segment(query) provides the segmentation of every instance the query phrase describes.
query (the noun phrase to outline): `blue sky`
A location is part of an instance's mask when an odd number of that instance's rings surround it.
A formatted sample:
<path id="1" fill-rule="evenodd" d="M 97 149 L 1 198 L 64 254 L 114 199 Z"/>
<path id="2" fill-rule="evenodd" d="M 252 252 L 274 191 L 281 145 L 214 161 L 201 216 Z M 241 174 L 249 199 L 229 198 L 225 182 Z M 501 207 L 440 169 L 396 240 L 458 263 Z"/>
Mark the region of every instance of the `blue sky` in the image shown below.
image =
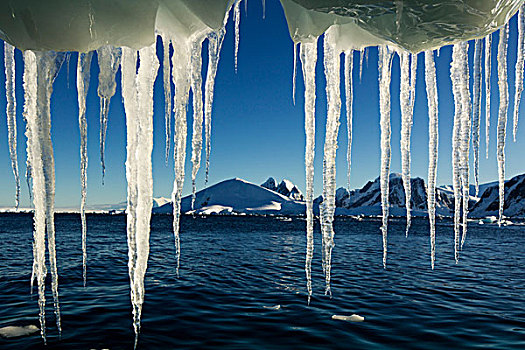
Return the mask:
<path id="1" fill-rule="evenodd" d="M 271 175 L 277 179 L 288 178 L 304 190 L 304 144 L 303 85 L 300 66 L 298 70 L 296 106 L 292 102 L 293 47 L 280 2 L 267 0 L 266 16 L 263 20 L 260 1 L 249 1 L 247 15 L 242 5 L 241 32 L 238 73 L 234 69 L 234 43 L 232 20 L 228 25 L 216 82 L 214 108 L 210 184 L 229 178 L 238 177 L 260 184 Z M 118 83 L 117 92 L 111 102 L 106 150 L 106 171 L 105 186 L 101 185 L 101 170 L 99 158 L 99 102 L 97 94 L 98 67 L 93 59 L 92 78 L 87 102 L 89 167 L 88 172 L 88 204 L 118 203 L 126 200 L 125 164 L 125 119 L 120 91 L 120 72 L 117 77 Z M 80 201 L 79 141 L 77 95 L 75 78 L 77 55 L 72 54 L 69 66 L 64 65 L 55 83 L 52 101 L 52 134 L 56 166 L 56 207 L 77 207 Z M 359 187 L 379 175 L 380 156 L 379 143 L 379 116 L 377 70 L 377 49 L 370 49 L 368 65 L 364 65 L 362 82 L 354 70 L 354 132 L 351 187 Z M 439 149 L 438 184 L 449 184 L 451 177 L 451 136 L 454 109 L 449 74 L 452 47 L 446 46 L 436 58 L 439 99 Z M 164 103 L 161 69 L 155 85 L 153 171 L 155 196 L 170 196 L 174 177 L 172 159 L 164 166 Z M 412 144 L 412 174 L 426 179 L 428 156 L 428 119 L 422 54 L 419 58 Z M 496 132 L 498 97 L 496 76 L 493 72 L 490 158 L 485 160 L 484 106 L 482 112 L 480 177 L 481 183 L 497 180 L 496 145 Z M 322 168 L 326 105 L 322 58 L 317 65 L 318 82 L 315 190 L 317 195 L 322 191 Z M 6 121 L 4 113 L 0 121 L 0 206 L 14 206 L 14 183 L 8 153 Z M 400 128 L 399 87 L 399 59 L 394 57 L 391 89 L 392 151 L 392 172 L 400 172 L 399 132 Z M 518 142 L 512 142 L 511 123 L 513 108 L 510 104 L 507 145 L 507 178 L 525 172 L 525 145 L 523 124 L 518 133 Z M 16 50 L 17 88 L 18 155 L 21 175 L 25 172 L 25 143 L 23 118 L 22 53 Z M 343 107 L 337 158 L 337 186 L 346 186 L 346 150 L 347 144 L 345 111 Z M 512 18 L 509 42 L 509 80 L 511 103 L 514 92 L 514 69 L 517 37 L 516 18 Z M 190 148 L 188 148 L 185 195 L 191 192 Z M 29 206 L 28 191 L 22 176 L 22 207 Z M 0 83 L 0 110 L 5 111 L 5 85 Z M 199 190 L 204 187 L 204 163 L 197 180 Z M 493 66 L 496 62 L 497 34 L 493 41 Z M 188 130 L 191 135 L 191 111 L 190 107 Z M 358 66 L 359 57 L 356 53 L 353 66 Z M 2 68 L 0 81 L 6 81 Z"/>

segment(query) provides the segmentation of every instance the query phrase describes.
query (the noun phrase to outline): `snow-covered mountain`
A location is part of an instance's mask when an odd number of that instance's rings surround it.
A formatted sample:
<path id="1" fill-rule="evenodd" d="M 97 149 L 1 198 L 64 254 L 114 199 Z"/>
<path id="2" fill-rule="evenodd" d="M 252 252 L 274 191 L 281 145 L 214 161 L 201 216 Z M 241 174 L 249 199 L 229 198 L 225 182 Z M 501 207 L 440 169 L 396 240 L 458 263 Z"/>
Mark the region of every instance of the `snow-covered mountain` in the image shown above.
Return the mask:
<path id="1" fill-rule="evenodd" d="M 182 213 L 213 214 L 269 214 L 298 215 L 303 214 L 305 210 L 305 206 L 304 202 L 297 201 L 280 193 L 235 177 L 234 179 L 226 180 L 200 191 L 196 193 L 196 198 L 193 211 L 191 207 L 191 195 L 184 197 L 181 204 L 181 209 Z M 157 208 L 153 209 L 153 213 L 172 213 L 173 209 L 171 202 Z"/>
<path id="2" fill-rule="evenodd" d="M 283 179 L 278 185 L 273 177 L 269 177 L 261 186 L 263 187 L 283 195 L 297 201 L 304 201 L 304 197 L 301 191 L 291 181 L 287 179 Z"/>
<path id="3" fill-rule="evenodd" d="M 260 186 L 238 178 L 226 180 L 197 192 L 194 211 L 191 207 L 191 195 L 182 198 L 182 213 L 213 214 L 264 214 L 287 215 L 304 215 L 305 211 L 304 197 L 299 188 L 290 181 L 285 179 L 278 183 L 271 177 Z M 349 191 L 341 186 L 336 193 L 336 215 L 381 215 L 380 179 L 378 178 L 359 189 Z M 483 217 L 497 215 L 499 203 L 497 182 L 480 185 L 480 198 L 475 197 L 474 189 L 471 185 L 470 216 L 475 217 Z M 505 182 L 505 207 L 504 214 L 509 217 L 525 217 L 525 174 L 515 177 Z M 394 216 L 402 216 L 406 215 L 404 189 L 401 175 L 393 173 L 390 177 L 390 214 Z M 427 216 L 427 206 L 426 185 L 424 179 L 414 177 L 411 181 L 411 207 L 413 216 Z M 436 214 L 444 216 L 452 216 L 454 209 L 454 198 L 452 186 L 441 186 L 436 189 Z M 153 213 L 172 213 L 172 204 L 168 198 L 160 197 L 154 199 Z M 89 208 L 98 210 L 122 212 L 126 210 L 126 202 L 113 205 L 104 205 Z M 319 206 L 322 201 L 322 195 L 314 200 L 314 214 L 319 215 Z"/>
<path id="4" fill-rule="evenodd" d="M 504 204 L 504 215 L 508 217 L 525 217 L 525 174 L 524 174 L 513 177 L 512 179 L 505 181 Z M 494 215 L 498 215 L 499 205 L 499 190 L 498 183 L 493 183 L 486 188 L 482 194 L 480 200 L 470 209 L 470 215 L 474 217 L 484 217 Z"/>
<path id="5" fill-rule="evenodd" d="M 380 178 L 377 178 L 373 181 L 369 181 L 363 188 L 349 191 L 344 188 L 339 188 L 336 193 L 336 214 L 343 215 L 381 215 L 381 201 Z M 391 173 L 389 180 L 389 191 L 390 211 L 391 215 L 400 216 L 404 216 L 406 212 L 405 201 L 405 194 L 401 174 Z M 411 213 L 415 216 L 427 216 L 427 204 L 426 185 L 424 180 L 420 178 L 411 178 Z M 437 215 L 450 216 L 454 208 L 454 197 L 452 192 L 442 188 L 436 188 L 436 211 Z M 322 201 L 322 197 L 318 197 L 315 202 L 319 205 Z"/>

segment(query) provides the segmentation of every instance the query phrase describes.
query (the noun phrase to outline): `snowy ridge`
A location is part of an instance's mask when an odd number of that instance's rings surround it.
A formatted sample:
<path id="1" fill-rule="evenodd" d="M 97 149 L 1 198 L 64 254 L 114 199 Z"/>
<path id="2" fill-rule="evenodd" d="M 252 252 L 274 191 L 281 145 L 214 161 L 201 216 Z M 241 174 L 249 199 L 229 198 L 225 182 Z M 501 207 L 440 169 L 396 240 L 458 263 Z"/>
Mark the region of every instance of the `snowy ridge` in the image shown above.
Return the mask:
<path id="1" fill-rule="evenodd" d="M 336 196 L 337 215 L 381 215 L 381 202 L 380 179 L 378 178 L 373 181 L 369 181 L 364 187 L 349 192 L 344 188 L 338 188 Z M 405 195 L 402 178 L 402 174 L 392 173 L 389 178 L 389 199 L 392 215 L 399 216 L 405 216 Z M 425 180 L 419 178 L 411 178 L 411 198 L 410 202 L 412 215 L 419 216 L 427 216 L 427 201 Z M 438 188 L 436 190 L 436 214 L 444 216 L 450 216 L 452 212 L 454 204 L 453 194 L 449 191 Z M 315 201 L 321 201 L 323 198 L 319 198 Z"/>
<path id="2" fill-rule="evenodd" d="M 505 181 L 504 188 L 504 201 L 503 214 L 507 217 L 525 217 L 525 174 L 524 174 L 513 177 L 512 179 Z M 499 209 L 499 192 L 498 183 L 492 183 L 484 189 L 478 202 L 471 208 L 471 217 L 484 217 L 493 215 L 497 216 Z"/>

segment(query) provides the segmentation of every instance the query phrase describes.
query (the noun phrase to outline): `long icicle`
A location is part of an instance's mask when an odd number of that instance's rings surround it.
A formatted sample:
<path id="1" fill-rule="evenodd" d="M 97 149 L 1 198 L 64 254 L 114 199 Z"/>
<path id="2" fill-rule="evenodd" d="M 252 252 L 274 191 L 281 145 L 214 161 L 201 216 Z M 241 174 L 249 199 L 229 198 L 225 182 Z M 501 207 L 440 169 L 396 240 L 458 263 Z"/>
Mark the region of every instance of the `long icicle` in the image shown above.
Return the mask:
<path id="1" fill-rule="evenodd" d="M 505 27 L 500 29 L 498 48 L 498 81 L 500 100 L 497 131 L 497 155 L 498 169 L 499 191 L 499 207 L 498 224 L 501 225 L 504 212 L 504 193 L 505 171 L 505 152 L 506 130 L 508 106 L 509 100 L 508 94 L 507 51 L 508 32 L 509 28 L 507 23 Z"/>
<path id="2" fill-rule="evenodd" d="M 348 191 L 350 191 L 351 162 L 352 139 L 353 131 L 353 65 L 353 61 L 354 51 L 352 49 L 345 53 L 345 68 L 344 72 L 345 76 L 345 94 L 346 108 L 347 130 L 348 145 L 347 146 L 347 183 Z"/>
<path id="3" fill-rule="evenodd" d="M 170 153 L 171 139 L 171 119 L 172 107 L 171 78 L 171 74 L 170 45 L 170 41 L 166 35 L 161 34 L 163 45 L 163 80 L 165 100 L 165 162 L 167 166 Z"/>
<path id="4" fill-rule="evenodd" d="M 481 73 L 482 69 L 482 39 L 475 39 L 474 59 L 473 66 L 474 70 L 473 73 L 473 90 L 472 125 L 472 139 L 474 163 L 475 196 L 478 196 L 479 190 L 479 164 L 480 152 L 479 148 L 480 144 L 480 126 L 481 104 L 481 99 L 482 95 L 481 91 L 482 79 Z"/>
<path id="5" fill-rule="evenodd" d="M 205 103 L 204 107 L 205 127 L 206 146 L 205 150 L 206 154 L 206 168 L 205 185 L 208 185 L 210 164 L 211 144 L 211 133 L 212 111 L 214 94 L 215 80 L 217 72 L 221 49 L 224 37 L 225 31 L 226 30 L 222 29 L 217 32 L 210 35 L 208 39 L 209 40 L 208 53 L 208 64 L 205 88 L 205 98 L 204 96 Z"/>
<path id="6" fill-rule="evenodd" d="M 470 148 L 471 126 L 471 104 L 469 86 L 468 44 L 468 43 L 459 43 L 458 70 L 458 87 L 460 95 L 461 106 L 461 119 L 460 123 L 461 127 L 460 133 L 459 154 L 460 171 L 462 199 L 462 224 L 463 232 L 461 240 L 461 249 L 464 244 L 467 232 L 468 219 L 469 189 L 469 156 Z"/>
<path id="7" fill-rule="evenodd" d="M 411 224 L 411 172 L 410 170 L 411 164 L 410 141 L 413 122 L 413 114 L 415 83 L 415 79 L 417 67 L 417 56 L 409 54 L 408 52 L 400 52 L 401 77 L 400 79 L 401 89 L 400 96 L 401 112 L 402 116 L 401 121 L 401 147 L 402 169 L 402 176 L 405 195 L 406 219 L 406 237 L 408 235 Z"/>
<path id="8" fill-rule="evenodd" d="M 295 107 L 296 93 L 296 86 L 297 66 L 297 55 L 298 43 L 294 42 L 293 45 L 293 52 L 294 50 L 293 57 L 293 65 L 294 65 L 293 69 L 292 96 L 293 104 Z"/>
<path id="9" fill-rule="evenodd" d="M 20 201 L 20 181 L 17 154 L 17 139 L 16 106 L 15 81 L 15 61 L 14 54 L 15 48 L 6 42 L 4 42 L 4 60 L 6 79 L 6 113 L 7 117 L 9 152 L 13 174 L 14 176 L 16 189 L 15 190 L 15 208 L 18 209 Z"/>
<path id="10" fill-rule="evenodd" d="M 80 168 L 81 178 L 81 198 L 80 211 L 82 230 L 83 282 L 86 287 L 87 272 L 86 268 L 87 264 L 87 247 L 86 243 L 87 239 L 87 230 L 85 209 L 87 192 L 87 170 L 88 164 L 87 141 L 87 129 L 86 106 L 86 97 L 88 92 L 90 79 L 90 69 L 93 51 L 88 53 L 79 53 L 77 68 L 77 86 L 79 117 L 80 141 L 80 154 L 81 164 Z"/>
<path id="11" fill-rule="evenodd" d="M 317 61 L 317 41 L 300 44 L 300 58 L 302 65 L 303 77 L 305 89 L 304 94 L 305 127 L 306 141 L 305 159 L 306 185 L 306 213 L 307 221 L 306 228 L 307 244 L 305 264 L 305 269 L 307 281 L 308 303 L 310 303 L 312 293 L 311 270 L 311 265 L 313 257 L 314 243 L 314 238 L 313 234 L 314 230 L 313 195 L 314 197 L 314 167 L 315 145 L 315 112 L 316 90 L 315 70 Z"/>
<path id="12" fill-rule="evenodd" d="M 61 322 L 58 289 L 58 276 L 56 260 L 54 216 L 55 174 L 54 165 L 54 158 L 51 139 L 51 126 L 50 103 L 53 83 L 66 55 L 53 52 L 33 52 L 28 50 L 23 54 L 26 66 L 24 74 L 24 86 L 27 97 L 25 111 L 28 125 L 30 129 L 27 140 L 31 158 L 33 186 L 33 197 L 35 209 L 34 219 L 35 223 L 35 243 L 36 271 L 39 294 L 41 332 L 45 340 L 45 279 L 47 272 L 45 265 L 45 236 L 47 231 L 47 240 L 49 263 L 52 279 L 51 286 L 54 302 L 57 329 L 61 334 Z"/>
<path id="13" fill-rule="evenodd" d="M 234 56 L 235 64 L 235 71 L 237 74 L 238 64 L 238 55 L 240 40 L 240 19 L 241 15 L 240 4 L 242 0 L 236 0 L 236 1 L 234 5 L 234 23 L 235 27 L 234 31 L 235 37 L 235 52 Z"/>
<path id="14" fill-rule="evenodd" d="M 176 270 L 177 276 L 179 275 L 180 261 L 180 221 L 182 192 L 185 174 L 186 147 L 187 131 L 187 106 L 189 97 L 191 69 L 190 56 L 190 49 L 183 45 L 178 45 L 174 41 L 174 48 L 178 55 L 172 55 L 172 64 L 173 68 L 172 75 L 172 80 L 175 86 L 174 110 L 175 124 L 174 169 L 175 176 L 172 195 L 173 211 L 173 225 L 174 239 L 176 254 Z"/>
<path id="15" fill-rule="evenodd" d="M 99 69 L 99 80 L 98 93 L 100 100 L 100 156 L 102 171 L 102 184 L 104 184 L 105 168 L 105 143 L 107 128 L 110 101 L 116 90 L 116 83 L 115 78 L 120 65 L 121 57 L 121 49 L 108 45 L 98 48 L 97 52 Z"/>
<path id="16" fill-rule="evenodd" d="M 137 117 L 138 110 L 137 89 L 136 73 L 137 57 L 137 52 L 132 49 L 124 47 L 122 51 L 122 71 L 121 75 L 122 81 L 122 95 L 126 117 L 127 151 L 126 169 L 127 189 L 127 211 L 126 209 L 127 218 L 128 264 L 131 291 L 131 299 L 133 307 L 134 322 L 133 323 L 136 335 L 138 335 L 138 323 L 135 321 L 139 304 L 139 298 L 137 290 L 139 284 L 135 280 L 135 271 L 137 263 L 137 229 L 136 225 L 137 215 L 138 194 L 137 183 L 137 167 L 136 156 L 138 145 L 138 139 L 137 135 L 139 127 Z"/>
<path id="17" fill-rule="evenodd" d="M 460 44 L 455 44 L 453 47 L 452 60 L 450 68 L 450 74 L 454 99 L 455 112 L 454 117 L 454 122 L 452 140 L 452 170 L 454 201 L 454 236 L 455 258 L 457 264 L 459 261 L 460 226 L 461 198 L 461 182 L 460 159 L 460 142 L 461 122 L 462 110 L 461 95 L 459 85 L 460 79 L 459 75 L 461 50 Z"/>
<path id="18" fill-rule="evenodd" d="M 127 134 L 127 152 L 126 171 L 128 182 L 128 222 L 129 270 L 131 290 L 131 299 L 133 307 L 133 324 L 136 335 L 135 346 L 137 345 L 142 308 L 145 293 L 144 280 L 149 253 L 149 245 L 150 223 L 153 200 L 153 187 L 151 157 L 153 145 L 153 86 L 158 71 L 159 65 L 154 45 L 139 50 L 140 66 L 136 75 L 136 53 L 131 49 L 123 48 L 123 68 L 122 77 L 123 95 L 126 114 Z"/>
<path id="19" fill-rule="evenodd" d="M 328 104 L 324 150 L 323 175 L 323 201 L 321 205 L 321 228 L 323 240 L 323 269 L 325 274 L 326 286 L 325 294 L 331 295 L 330 281 L 331 279 L 331 255 L 334 245 L 334 232 L 333 225 L 335 210 L 336 174 L 336 165 L 335 161 L 336 157 L 338 131 L 340 122 L 339 121 L 341 110 L 340 87 L 340 61 L 339 52 L 336 48 L 336 34 L 329 28 L 324 37 L 324 66 L 326 81 L 326 91 Z"/>
<path id="20" fill-rule="evenodd" d="M 436 201 L 435 197 L 436 193 L 437 166 L 438 156 L 438 138 L 439 134 L 438 123 L 438 99 L 436 73 L 433 51 L 425 51 L 425 77 L 429 116 L 429 157 L 428 176 L 427 199 L 428 212 L 430 227 L 431 259 L 431 266 L 434 270 L 435 256 L 435 223 Z"/>
<path id="21" fill-rule="evenodd" d="M 386 269 L 387 253 L 387 239 L 388 227 L 389 205 L 389 180 L 391 153 L 390 139 L 391 137 L 390 114 L 390 92 L 391 70 L 392 51 L 388 46 L 384 45 L 379 47 L 379 88 L 380 110 L 381 147 L 381 166 L 380 179 L 381 195 L 382 217 L 382 224 L 381 228 L 383 239 L 383 265 Z"/>
<path id="22" fill-rule="evenodd" d="M 486 150 L 486 157 L 488 160 L 489 154 L 490 127 L 491 99 L 491 72 L 492 66 L 491 62 L 492 40 L 492 34 L 490 34 L 485 37 L 485 71 L 484 69 L 485 77 L 485 93 L 486 97 L 485 122 L 485 128 Z"/>
<path id="23" fill-rule="evenodd" d="M 24 70 L 23 79 L 24 101 L 25 101 L 23 114 L 25 125 L 26 149 L 26 181 L 29 193 L 30 202 L 33 203 L 31 180 L 32 145 L 29 140 L 32 140 L 31 131 L 31 126 L 28 121 L 28 113 L 34 113 L 36 106 L 36 85 L 36 69 L 35 56 L 33 52 L 26 54 L 24 52 Z M 36 243 L 38 238 L 37 236 L 38 232 L 35 227 L 33 231 L 33 258 L 32 271 L 30 285 L 30 292 L 33 293 L 34 282 L 38 275 L 38 257 L 39 259 Z M 45 326 L 41 328 L 45 331 Z M 42 334 L 44 338 L 45 340 L 45 334 Z"/>
<path id="24" fill-rule="evenodd" d="M 524 72 L 525 58 L 525 5 L 522 5 L 518 13 L 518 38 L 517 55 L 517 59 L 515 67 L 515 90 L 514 103 L 513 126 L 513 139 L 515 143 L 516 141 L 517 132 L 518 126 L 519 114 L 519 110 L 523 89 Z"/>
<path id="25" fill-rule="evenodd" d="M 361 49 L 359 52 L 359 80 L 361 83 L 362 79 L 363 64 L 364 58 L 364 49 Z"/>
<path id="26" fill-rule="evenodd" d="M 39 137 L 40 121 L 37 114 L 37 102 L 38 86 L 37 59 L 35 53 L 27 49 L 24 53 L 24 90 L 25 96 L 24 113 L 27 125 L 26 132 L 28 161 L 32 164 L 35 169 L 32 173 L 33 185 L 32 189 L 36 193 L 33 197 L 33 201 L 35 209 L 34 213 L 33 250 L 34 259 L 33 266 L 33 274 L 31 284 L 33 284 L 33 277 L 37 280 L 39 298 L 38 302 L 40 311 L 39 317 L 42 339 L 46 340 L 45 306 L 46 302 L 45 297 L 45 282 L 47 271 L 45 260 L 45 223 L 46 219 L 45 214 L 45 185 L 42 158 L 37 156 L 41 152 L 40 139 Z"/>
<path id="27" fill-rule="evenodd" d="M 193 42 L 191 52 L 191 88 L 193 95 L 193 122 L 192 145 L 192 196 L 191 207 L 193 211 L 196 197 L 196 179 L 198 171 L 200 167 L 202 148 L 203 109 L 202 88 L 202 77 L 201 73 L 202 67 L 202 56 L 201 51 L 202 39 L 198 39 Z"/>

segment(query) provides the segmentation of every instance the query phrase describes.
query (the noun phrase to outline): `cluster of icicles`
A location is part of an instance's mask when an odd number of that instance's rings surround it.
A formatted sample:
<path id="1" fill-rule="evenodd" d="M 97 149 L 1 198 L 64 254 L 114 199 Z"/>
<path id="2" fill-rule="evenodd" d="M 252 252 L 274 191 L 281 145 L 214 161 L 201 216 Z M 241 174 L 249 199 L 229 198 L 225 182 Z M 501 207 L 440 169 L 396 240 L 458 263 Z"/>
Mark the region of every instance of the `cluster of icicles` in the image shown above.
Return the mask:
<path id="1" fill-rule="evenodd" d="M 126 117 L 127 139 L 126 175 L 128 186 L 127 225 L 130 285 L 135 333 L 139 333 L 142 306 L 145 294 L 144 281 L 149 251 L 149 238 L 152 203 L 153 87 L 159 68 L 155 44 L 137 51 L 109 46 L 98 48 L 100 113 L 100 147 L 102 167 L 104 173 L 104 146 L 110 101 L 116 90 L 115 74 L 121 68 L 122 92 Z M 193 200 L 196 192 L 195 180 L 200 166 L 204 124 L 207 183 L 211 145 L 211 117 L 215 78 L 225 31 L 224 26 L 220 31 L 204 33 L 184 41 L 160 32 L 163 43 L 163 72 L 165 96 L 166 160 L 174 143 L 173 225 L 178 271 L 180 254 L 179 221 L 186 155 L 187 123 L 186 111 L 191 89 L 193 96 L 192 172 Z M 55 188 L 54 161 L 50 130 L 51 126 L 50 102 L 54 80 L 67 57 L 66 53 L 27 51 L 23 53 L 24 120 L 26 124 L 27 152 L 27 177 L 34 206 L 34 259 L 31 283 L 36 279 L 38 286 L 41 332 L 45 340 L 45 321 L 46 233 L 57 327 L 61 331 L 54 226 L 54 196 Z M 486 140 L 488 157 L 490 115 L 491 35 L 474 41 L 473 88 L 471 94 L 469 86 L 468 42 L 454 44 L 450 71 L 455 107 L 453 135 L 453 183 L 455 202 L 454 225 L 456 262 L 466 237 L 469 193 L 469 149 L 472 136 L 476 191 L 478 187 L 478 174 L 482 85 L 484 80 L 486 103 Z M 331 256 L 334 245 L 333 223 L 335 210 L 336 170 L 335 160 L 341 111 L 340 70 L 341 54 L 344 54 L 344 71 L 348 137 L 348 178 L 350 173 L 352 136 L 353 50 L 341 51 L 336 48 L 336 35 L 331 27 L 324 35 L 324 68 L 328 106 L 324 149 L 323 194 L 320 219 L 322 236 L 322 264 L 326 279 L 326 294 L 330 293 Z M 400 56 L 401 74 L 400 100 L 402 117 L 401 136 L 402 176 L 405 190 L 407 214 L 407 236 L 410 228 L 410 142 L 415 94 L 417 55 L 385 45 L 379 47 L 379 81 L 381 148 L 381 172 L 380 176 L 382 209 L 383 263 L 386 268 L 389 203 L 389 179 L 391 152 L 390 99 L 391 64 L 394 53 Z M 311 270 L 314 242 L 313 186 L 314 168 L 317 40 L 300 43 L 299 52 L 304 80 L 306 149 L 305 153 L 307 237 L 306 269 L 308 302 L 312 294 Z M 424 57 L 429 119 L 428 211 L 430 223 L 431 265 L 433 269 L 435 258 L 435 201 L 438 143 L 438 100 L 434 51 L 425 51 Z M 86 102 L 93 52 L 79 54 L 77 69 L 81 172 L 81 202 L 80 211 L 82 226 L 83 273 L 85 285 L 87 258 L 86 248 L 87 136 Z M 497 156 L 499 175 L 499 219 L 501 223 L 504 208 L 505 144 L 509 96 L 507 80 L 507 40 L 509 27 L 500 28 L 497 56 L 497 69 L 500 101 L 497 128 Z M 20 188 L 16 148 L 16 111 L 14 46 L 4 43 L 9 147 L 16 187 L 16 204 L 18 208 Z M 524 22 L 525 11 L 522 6 L 518 15 L 518 55 L 515 70 L 515 84 L 513 132 L 516 137 L 519 105 L 523 88 L 523 73 L 525 54 Z M 235 63 L 239 44 L 240 0 L 233 5 L 235 28 Z M 203 95 L 201 44 L 208 39 L 208 66 Z M 361 51 L 359 76 L 361 72 L 366 49 Z M 170 134 L 173 112 L 175 124 L 173 141 Z M 294 65 L 297 61 L 297 45 L 294 45 Z M 173 95 L 171 89 L 171 82 L 176 87 Z M 294 66 L 294 93 L 296 70 Z"/>

